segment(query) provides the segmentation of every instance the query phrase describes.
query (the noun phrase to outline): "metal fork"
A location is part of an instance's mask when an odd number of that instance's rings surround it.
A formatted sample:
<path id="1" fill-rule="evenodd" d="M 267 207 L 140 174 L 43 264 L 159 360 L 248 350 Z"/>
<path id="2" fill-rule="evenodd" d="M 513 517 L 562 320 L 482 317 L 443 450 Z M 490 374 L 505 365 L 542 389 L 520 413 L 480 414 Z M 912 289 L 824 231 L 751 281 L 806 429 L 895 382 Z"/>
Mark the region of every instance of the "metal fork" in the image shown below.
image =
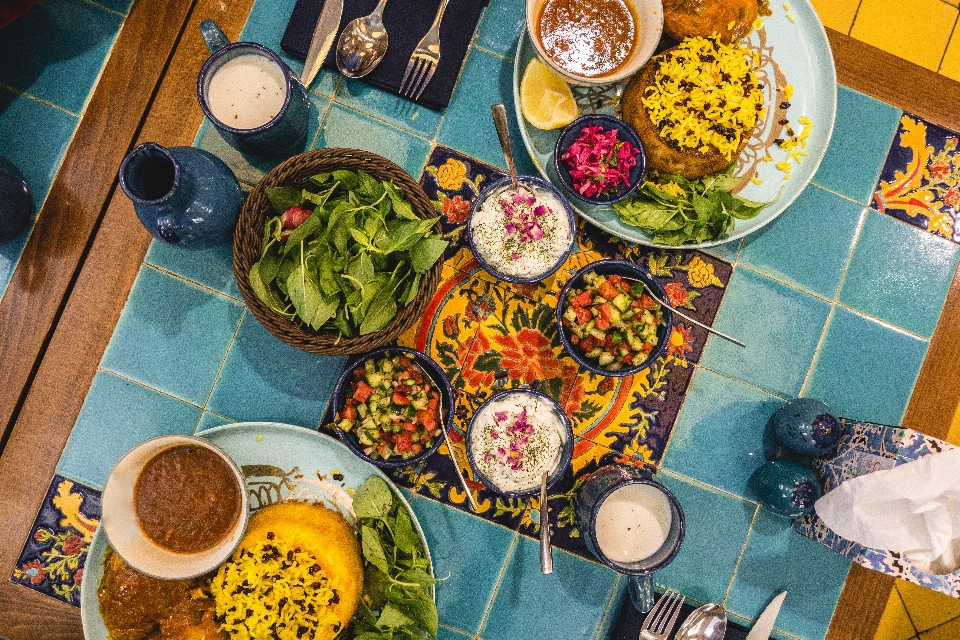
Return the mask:
<path id="1" fill-rule="evenodd" d="M 441 19 L 450 0 L 442 0 L 434 21 L 430 29 L 417 45 L 408 63 L 400 88 L 400 94 L 415 100 L 419 98 L 425 88 L 432 79 L 440 60 L 440 45 L 439 30 Z"/>
<path id="2" fill-rule="evenodd" d="M 672 631 L 685 598 L 679 593 L 668 589 L 650 611 L 644 620 L 639 637 L 640 640 L 666 640 Z"/>

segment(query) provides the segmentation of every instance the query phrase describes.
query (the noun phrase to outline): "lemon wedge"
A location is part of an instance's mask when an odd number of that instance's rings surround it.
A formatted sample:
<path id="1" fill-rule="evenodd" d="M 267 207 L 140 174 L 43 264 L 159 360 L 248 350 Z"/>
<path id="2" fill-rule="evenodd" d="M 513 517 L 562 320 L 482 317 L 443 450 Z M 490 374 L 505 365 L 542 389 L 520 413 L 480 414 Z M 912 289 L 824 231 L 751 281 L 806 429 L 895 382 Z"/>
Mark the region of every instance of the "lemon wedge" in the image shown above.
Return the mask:
<path id="1" fill-rule="evenodd" d="M 578 117 L 579 111 L 570 88 L 563 79 L 537 58 L 533 58 L 525 69 L 520 86 L 521 111 L 530 124 L 540 129 L 555 129 L 565 126 Z"/>

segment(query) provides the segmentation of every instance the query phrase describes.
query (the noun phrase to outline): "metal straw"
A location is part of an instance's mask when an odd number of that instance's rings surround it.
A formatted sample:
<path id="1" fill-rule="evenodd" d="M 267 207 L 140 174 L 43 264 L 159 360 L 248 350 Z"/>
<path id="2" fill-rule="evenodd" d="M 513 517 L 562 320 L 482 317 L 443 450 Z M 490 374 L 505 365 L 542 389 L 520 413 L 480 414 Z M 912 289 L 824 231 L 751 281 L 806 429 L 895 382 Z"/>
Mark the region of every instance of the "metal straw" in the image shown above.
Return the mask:
<path id="1" fill-rule="evenodd" d="M 646 292 L 656 301 L 662 305 L 670 308 L 673 312 L 692 323 L 706 330 L 738 345 L 742 347 L 746 347 L 745 343 L 714 329 L 713 328 L 698 321 L 677 310 L 676 308 L 662 300 L 655 294 L 651 290 L 649 286 L 641 280 L 633 278 L 625 277 L 623 279 L 642 284 Z"/>

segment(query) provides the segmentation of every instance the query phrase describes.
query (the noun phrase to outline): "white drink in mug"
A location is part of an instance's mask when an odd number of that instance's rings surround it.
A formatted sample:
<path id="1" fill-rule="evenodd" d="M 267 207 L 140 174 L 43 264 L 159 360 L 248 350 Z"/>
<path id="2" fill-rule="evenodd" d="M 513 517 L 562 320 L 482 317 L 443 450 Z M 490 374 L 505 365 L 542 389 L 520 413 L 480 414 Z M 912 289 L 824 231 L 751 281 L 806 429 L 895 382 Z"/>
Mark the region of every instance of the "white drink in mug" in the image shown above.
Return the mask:
<path id="1" fill-rule="evenodd" d="M 614 563 L 626 565 L 641 561 L 653 555 L 662 548 L 670 532 L 672 521 L 671 503 L 663 492 L 648 484 L 634 483 L 625 485 L 611 493 L 603 502 L 598 510 L 595 525 L 596 541 L 603 554 Z"/>
<path id="2" fill-rule="evenodd" d="M 284 72 L 274 61 L 264 56 L 252 53 L 234 57 L 218 68 L 209 81 L 206 99 L 211 113 L 222 123 L 234 129 L 254 129 L 268 123 L 281 111 L 286 95 L 286 80 Z"/>

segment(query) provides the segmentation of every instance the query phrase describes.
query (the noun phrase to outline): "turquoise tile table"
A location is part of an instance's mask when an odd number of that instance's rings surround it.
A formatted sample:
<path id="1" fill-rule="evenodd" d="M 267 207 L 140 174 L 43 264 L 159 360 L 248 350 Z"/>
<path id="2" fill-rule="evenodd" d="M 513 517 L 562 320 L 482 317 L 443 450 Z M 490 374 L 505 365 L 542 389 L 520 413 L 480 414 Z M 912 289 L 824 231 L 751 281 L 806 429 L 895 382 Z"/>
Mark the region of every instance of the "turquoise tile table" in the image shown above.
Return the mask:
<path id="1" fill-rule="evenodd" d="M 625 579 L 591 558 L 563 511 L 574 491 L 574 478 L 612 459 L 651 464 L 687 511 L 688 537 L 675 562 L 656 576 L 659 588 L 676 588 L 694 602 L 723 602 L 733 621 L 749 627 L 775 593 L 790 591 L 774 636 L 799 640 L 869 637 L 843 634 L 852 616 L 841 603 L 851 562 L 791 530 L 789 522 L 761 508 L 748 483 L 754 470 L 779 454 L 766 422 L 783 402 L 797 396 L 821 398 L 844 417 L 894 424 L 905 422 L 938 341 L 960 252 L 952 234 L 956 213 L 945 188 L 938 205 L 922 214 L 904 214 L 894 191 L 896 167 L 907 168 L 922 119 L 842 85 L 833 142 L 813 182 L 783 215 L 757 235 L 704 252 L 648 251 L 582 228 L 577 251 L 556 279 L 528 287 L 507 286 L 486 276 L 464 250 L 449 254 L 441 288 L 425 319 L 399 341 L 428 350 L 450 373 L 462 404 L 470 407 L 493 389 L 546 380 L 546 390 L 574 414 L 578 441 L 571 475 L 555 489 L 548 504 L 557 526 L 554 575 L 540 576 L 537 545 L 540 501 L 500 501 L 480 490 L 481 510 L 472 514 L 452 474 L 449 450 L 444 446 L 425 467 L 396 475 L 424 529 L 439 576 L 450 576 L 437 586 L 441 639 L 559 638 L 598 640 L 610 637 L 624 601 Z M 81 358 L 90 378 L 71 389 L 61 384 L 72 361 L 57 361 L 58 345 L 84 338 L 71 312 L 73 301 L 95 300 L 94 287 L 81 274 L 20 413 L 0 462 L 0 478 L 32 477 L 33 489 L 11 491 L 23 514 L 4 536 L 9 583 L 0 586 L 0 634 L 7 638 L 34 637 L 16 603 L 39 602 L 75 626 L 58 637 L 76 637 L 76 610 L 91 526 L 99 519 L 99 494 L 111 465 L 132 446 L 159 433 L 197 433 L 235 421 L 277 421 L 311 429 L 321 427 L 342 358 L 303 353 L 274 339 L 245 308 L 233 277 L 229 246 L 193 253 L 139 240 L 142 252 L 120 258 L 122 242 L 100 235 L 117 253 L 93 246 L 90 261 L 112 254 L 132 284 L 116 302 L 117 314 Z M 383 154 L 420 180 L 454 238 L 463 221 L 462 209 L 477 186 L 505 169 L 488 110 L 492 102 L 512 103 L 513 52 L 523 24 L 521 0 L 492 0 L 477 29 L 449 108 L 439 114 L 327 71 L 311 86 L 312 120 L 304 149 L 349 145 Z M 623 255 L 653 268 L 697 317 L 748 342 L 743 350 L 680 322 L 660 370 L 614 383 L 584 373 L 563 353 L 548 320 L 558 287 L 576 266 L 609 255 Z M 283 0 L 254 0 L 238 37 L 277 47 L 291 6 Z M 18 87 L 16 73 L 5 80 L 0 71 L 0 90 L 16 96 L 0 114 L 0 135 L 20 109 L 47 109 L 68 123 L 42 127 L 36 143 L 80 116 Z M 213 130 L 195 118 L 189 141 L 223 155 L 248 187 L 272 164 L 248 161 L 226 147 Z M 144 234 L 120 199 L 104 220 L 105 228 Z M 950 134 L 931 126 L 927 173 L 947 147 Z M 122 20 L 123 2 L 82 6 Z M 195 14 L 183 27 L 182 44 L 198 38 Z M 477 357 L 486 350 L 497 353 L 497 366 L 488 368 Z M 30 169 L 40 176 L 56 171 L 49 166 Z M 53 81 L 36 85 L 45 91 L 57 89 Z M 296 73 L 301 61 L 286 57 Z M 524 148 L 514 128 L 514 148 Z M 534 170 L 522 157 L 521 171 Z"/>

